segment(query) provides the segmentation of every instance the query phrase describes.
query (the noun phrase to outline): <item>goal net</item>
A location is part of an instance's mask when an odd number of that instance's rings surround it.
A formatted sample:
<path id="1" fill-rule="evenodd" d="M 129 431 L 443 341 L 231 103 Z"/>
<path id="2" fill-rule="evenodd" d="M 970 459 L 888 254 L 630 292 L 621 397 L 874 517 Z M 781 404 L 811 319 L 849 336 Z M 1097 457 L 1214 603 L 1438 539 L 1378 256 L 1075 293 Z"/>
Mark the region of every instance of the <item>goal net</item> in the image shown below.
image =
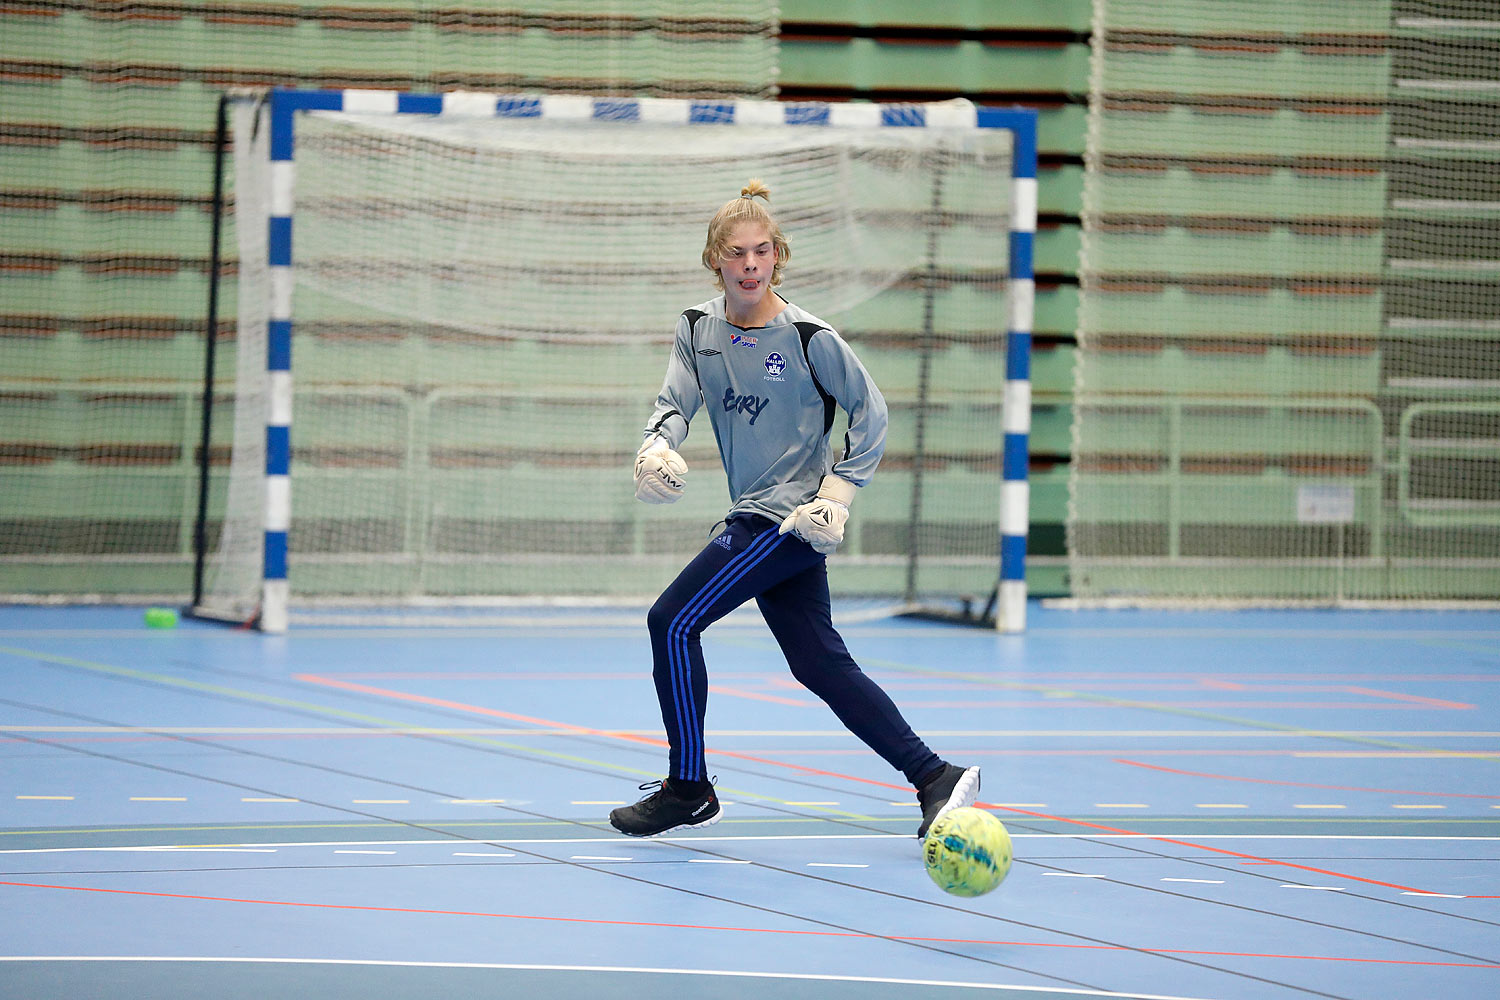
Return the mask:
<path id="1" fill-rule="evenodd" d="M 260 608 L 267 512 L 267 412 L 286 407 L 266 369 L 270 306 L 288 269 L 267 266 L 267 234 L 291 204 L 293 322 L 290 516 L 286 546 L 292 609 L 344 603 L 447 605 L 550 596 L 649 600 L 705 542 L 730 503 L 713 436 L 700 416 L 681 450 L 690 468 L 686 498 L 667 508 L 636 503 L 629 469 L 666 366 L 676 316 L 713 295 L 712 276 L 699 263 L 708 217 L 752 177 L 763 178 L 793 250 L 781 294 L 831 323 L 851 343 L 886 395 L 892 414 L 886 455 L 873 483 L 862 492 L 830 575 L 838 594 L 909 597 L 991 592 L 997 576 L 1011 142 L 1008 130 L 974 128 L 972 107 L 950 107 L 955 125 L 918 127 L 794 125 L 797 109 L 741 102 L 733 126 L 651 121 L 669 102 L 608 102 L 552 98 L 522 102 L 516 115 L 300 113 L 295 118 L 295 186 L 281 193 L 267 149 L 276 127 L 262 108 L 242 104 L 234 119 L 239 325 L 231 481 L 200 611 L 247 620 Z"/>
<path id="2" fill-rule="evenodd" d="M 1496 599 L 1500 593 L 1500 196 L 1496 93 L 1500 85 L 1500 21 L 1477 17 L 1474 4 L 1400 0 L 1389 3 L 1146 4 L 1130 0 L 1097 2 L 1085 202 L 1069 539 L 1073 596 L 1094 601 L 1253 604 Z"/>

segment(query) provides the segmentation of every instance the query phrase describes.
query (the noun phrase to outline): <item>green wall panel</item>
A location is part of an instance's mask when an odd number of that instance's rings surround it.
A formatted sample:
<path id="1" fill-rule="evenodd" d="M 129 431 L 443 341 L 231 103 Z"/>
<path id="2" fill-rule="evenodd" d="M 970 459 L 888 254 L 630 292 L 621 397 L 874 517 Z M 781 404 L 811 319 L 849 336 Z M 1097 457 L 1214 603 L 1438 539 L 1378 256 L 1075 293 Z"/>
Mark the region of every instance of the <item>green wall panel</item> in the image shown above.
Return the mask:
<path id="1" fill-rule="evenodd" d="M 781 47 L 781 81 L 782 86 L 854 88 L 864 90 L 927 89 L 937 91 L 983 92 L 988 91 L 1087 91 L 1090 58 L 1087 45 L 1072 44 L 1056 48 L 991 46 L 975 41 L 926 44 L 888 44 L 872 38 L 854 38 L 846 40 L 783 40 Z"/>
<path id="2" fill-rule="evenodd" d="M 914 4 L 909 0 L 781 0 L 780 11 L 783 24 L 810 23 L 846 24 L 856 26 L 910 25 L 978 30 L 997 28 L 1064 28 L 1080 31 L 1088 30 L 1092 15 L 1092 0 L 948 0 L 938 3 Z"/>

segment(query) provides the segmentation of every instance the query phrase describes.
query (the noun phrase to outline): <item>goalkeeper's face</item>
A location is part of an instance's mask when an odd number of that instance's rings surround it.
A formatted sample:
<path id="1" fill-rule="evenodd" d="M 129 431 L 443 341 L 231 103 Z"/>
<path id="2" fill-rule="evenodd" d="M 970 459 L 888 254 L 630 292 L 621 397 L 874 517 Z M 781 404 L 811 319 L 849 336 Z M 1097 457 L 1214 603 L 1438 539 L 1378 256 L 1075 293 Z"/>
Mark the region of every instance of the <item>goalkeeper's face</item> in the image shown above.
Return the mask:
<path id="1" fill-rule="evenodd" d="M 769 292 L 777 258 L 774 242 L 769 228 L 763 224 L 747 222 L 737 225 L 730 233 L 727 242 L 727 249 L 717 262 L 728 299 L 735 312 L 741 313 L 759 306 Z"/>

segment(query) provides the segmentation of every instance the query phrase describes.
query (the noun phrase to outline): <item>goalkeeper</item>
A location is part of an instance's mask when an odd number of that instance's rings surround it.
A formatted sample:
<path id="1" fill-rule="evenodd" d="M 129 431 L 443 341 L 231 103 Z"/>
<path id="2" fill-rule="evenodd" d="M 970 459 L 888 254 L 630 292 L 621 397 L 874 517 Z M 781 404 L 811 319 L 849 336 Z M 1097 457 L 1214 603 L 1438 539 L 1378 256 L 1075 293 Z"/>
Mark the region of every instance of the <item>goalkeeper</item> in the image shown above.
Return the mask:
<path id="1" fill-rule="evenodd" d="M 845 726 L 913 783 L 923 815 L 918 837 L 945 811 L 972 802 L 979 789 L 979 768 L 952 766 L 934 754 L 912 730 L 890 698 L 858 668 L 832 624 L 825 558 L 839 546 L 852 500 L 873 474 L 883 452 L 888 413 L 883 397 L 854 353 L 830 326 L 776 294 L 790 247 L 768 208 L 769 190 L 753 180 L 710 221 L 702 260 L 722 294 L 681 314 L 665 378 L 635 463 L 636 496 L 649 504 L 673 503 L 683 495 L 687 468 L 677 451 L 700 407 L 707 409 L 733 500 L 723 528 L 663 592 L 647 616 L 654 658 L 653 676 L 670 746 L 668 778 L 641 786 L 654 792 L 610 814 L 611 825 L 624 834 L 644 837 L 717 822 L 722 810 L 705 768 L 704 723 L 708 684 L 701 644 L 702 629 L 754 597 L 798 681 L 828 704 Z M 831 463 L 829 441 L 836 404 L 848 413 L 848 431 L 837 459 Z"/>

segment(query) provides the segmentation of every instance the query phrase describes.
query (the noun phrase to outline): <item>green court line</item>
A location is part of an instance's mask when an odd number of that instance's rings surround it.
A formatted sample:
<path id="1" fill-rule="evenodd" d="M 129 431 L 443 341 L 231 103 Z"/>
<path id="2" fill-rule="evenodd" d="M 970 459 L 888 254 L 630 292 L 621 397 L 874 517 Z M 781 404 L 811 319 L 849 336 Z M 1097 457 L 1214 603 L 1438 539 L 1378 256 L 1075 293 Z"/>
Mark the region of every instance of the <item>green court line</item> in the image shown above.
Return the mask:
<path id="1" fill-rule="evenodd" d="M 0 837 L 89 835 L 94 834 L 215 832 L 263 832 L 330 829 L 387 829 L 406 830 L 412 828 L 408 822 L 387 822 L 236 824 L 83 828 L 0 830 Z M 574 820 L 509 820 L 454 822 L 435 819 L 420 822 L 465 829 L 562 827 L 575 829 L 581 824 Z M 831 816 L 789 816 L 785 817 L 724 817 L 717 825 L 820 824 L 840 822 L 839 818 Z M 909 825 L 911 817 L 868 817 L 868 822 Z"/>
<path id="2" fill-rule="evenodd" d="M 291 708 L 364 723 L 390 727 L 416 735 L 423 735 L 422 730 L 431 728 L 340 709 L 320 704 L 243 690 L 92 661 L 0 645 L 0 653 L 110 675 L 123 677 L 285 708 Z M 660 771 L 642 769 L 478 736 L 456 735 L 449 738 L 463 742 L 498 747 L 526 756 L 600 768 L 621 774 L 652 779 L 661 777 Z M 740 798 L 790 807 L 787 800 L 729 786 L 719 786 L 719 792 Z M 816 806 L 796 806 L 829 816 L 852 821 L 864 821 L 871 818 L 859 813 Z"/>
<path id="3" fill-rule="evenodd" d="M 341 823 L 233 824 L 0 830 L 0 837 L 38 836 L 47 837 L 156 833 L 172 834 L 233 832 L 250 834 L 315 830 L 410 830 L 409 824 L 395 822 Z M 1414 820 L 1398 818 L 1360 818 L 1320 819 L 1313 817 L 1254 817 L 1222 818 L 1178 816 L 1132 817 L 1133 825 L 1158 824 L 1210 824 L 1224 827 L 1275 824 L 1285 825 L 1352 826 L 1500 826 L 1500 819 L 1476 818 L 1457 818 Z M 431 819 L 445 828 L 484 829 L 533 829 L 553 827 L 577 829 L 578 823 L 565 820 L 500 820 L 492 822 L 452 823 Z M 724 817 L 716 827 L 823 825 L 837 822 L 834 817 Z M 907 826 L 909 817 L 883 817 L 870 822 Z M 1090 832 L 1068 836 L 1109 839 L 1110 835 Z M 1108 817 L 1080 814 L 1080 819 L 1099 819 Z M 255 841 L 241 841 L 229 846 L 254 845 Z M 1016 836 L 1049 836 L 1045 832 Z"/>
<path id="4" fill-rule="evenodd" d="M 331 829 L 409 829 L 409 823 L 393 822 L 258 824 L 243 824 L 82 828 L 0 830 L 0 836 L 51 836 L 132 833 L 220 832 Z M 578 823 L 562 820 L 548 820 L 477 822 L 458 823 L 436 820 L 445 827 L 486 828 L 500 826 L 564 826 L 575 827 Z"/>

